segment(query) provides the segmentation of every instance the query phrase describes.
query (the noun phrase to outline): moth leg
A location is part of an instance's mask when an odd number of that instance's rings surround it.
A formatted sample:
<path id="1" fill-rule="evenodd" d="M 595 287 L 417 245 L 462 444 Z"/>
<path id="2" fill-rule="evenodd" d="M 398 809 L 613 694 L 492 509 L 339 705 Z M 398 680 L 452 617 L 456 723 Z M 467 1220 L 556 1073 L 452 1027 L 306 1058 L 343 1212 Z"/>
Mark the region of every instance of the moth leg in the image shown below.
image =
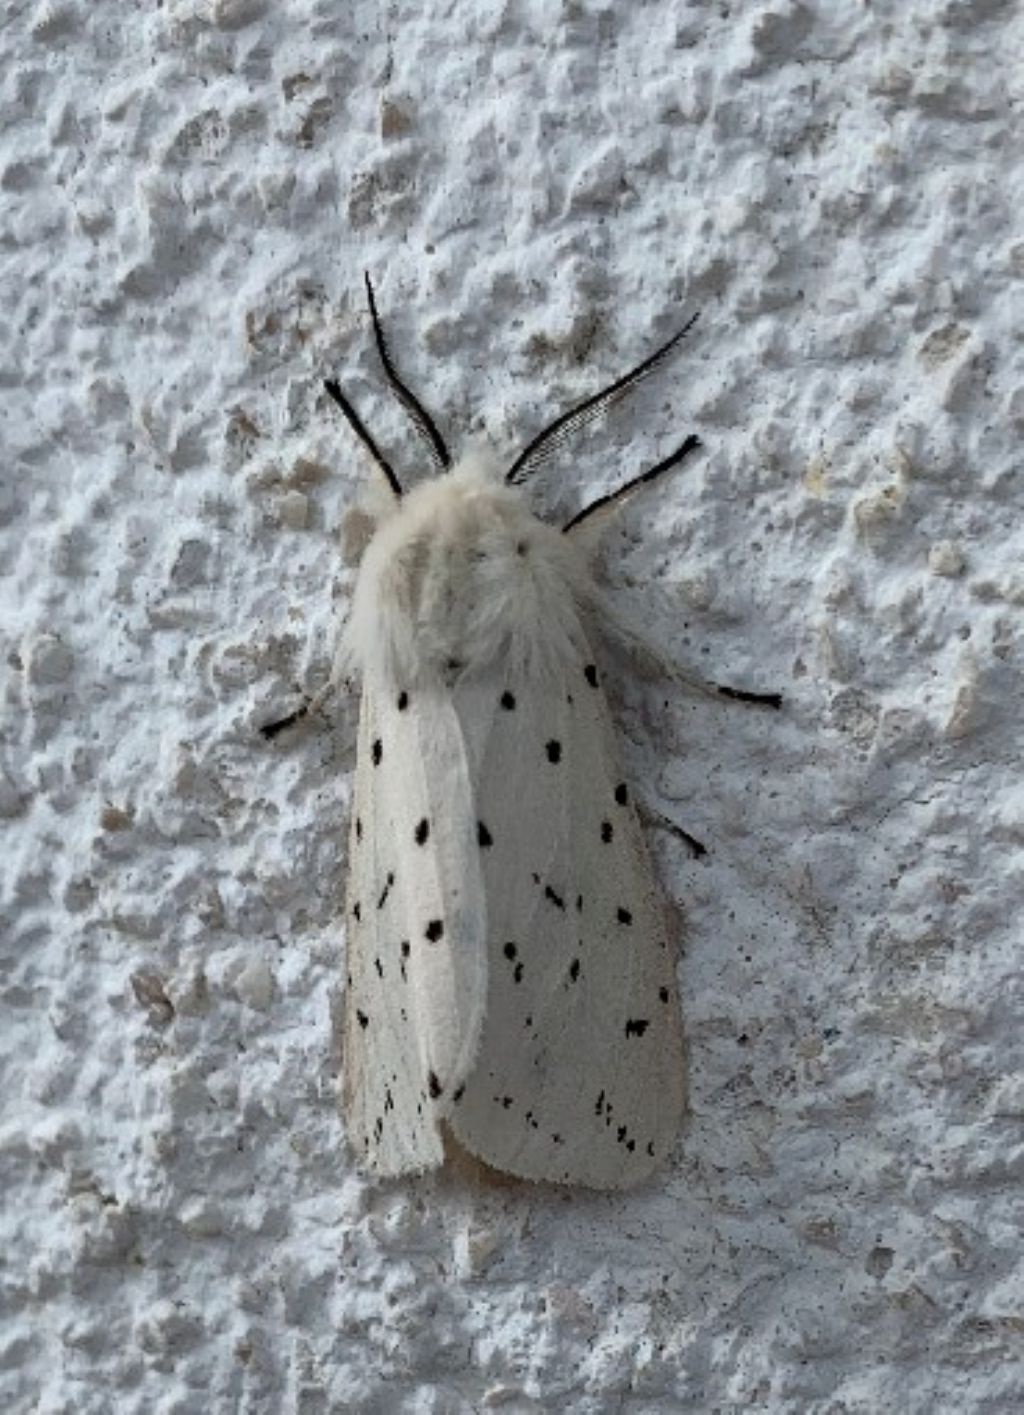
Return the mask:
<path id="1" fill-rule="evenodd" d="M 605 628 L 609 631 L 608 637 L 631 655 L 634 659 L 650 676 L 669 678 L 691 693 L 707 697 L 722 698 L 777 710 L 782 707 L 782 695 L 777 692 L 759 692 L 708 680 L 692 670 L 684 669 L 668 659 L 643 631 L 622 616 L 605 607 Z"/>
<path id="2" fill-rule="evenodd" d="M 675 822 L 645 802 L 637 800 L 636 805 L 637 812 L 644 826 L 651 829 L 660 829 L 672 835 L 686 845 L 693 858 L 699 859 L 707 854 L 707 847 Z"/>
<path id="3" fill-rule="evenodd" d="M 777 692 L 762 692 L 739 688 L 735 686 L 705 679 L 698 674 L 680 668 L 676 665 L 666 662 L 663 666 L 664 673 L 689 691 L 704 696 L 721 698 L 780 711 L 783 701 L 782 695 Z"/>
<path id="4" fill-rule="evenodd" d="M 333 674 L 312 696 L 308 697 L 302 705 L 284 717 L 261 726 L 260 732 L 268 740 L 272 740 L 282 732 L 303 720 L 311 714 L 320 711 L 323 705 L 338 686 Z"/>
<path id="5" fill-rule="evenodd" d="M 783 700 L 781 694 L 777 692 L 756 692 L 721 684 L 712 684 L 719 695 L 735 701 L 756 705 L 765 706 L 777 710 L 781 709 Z"/>

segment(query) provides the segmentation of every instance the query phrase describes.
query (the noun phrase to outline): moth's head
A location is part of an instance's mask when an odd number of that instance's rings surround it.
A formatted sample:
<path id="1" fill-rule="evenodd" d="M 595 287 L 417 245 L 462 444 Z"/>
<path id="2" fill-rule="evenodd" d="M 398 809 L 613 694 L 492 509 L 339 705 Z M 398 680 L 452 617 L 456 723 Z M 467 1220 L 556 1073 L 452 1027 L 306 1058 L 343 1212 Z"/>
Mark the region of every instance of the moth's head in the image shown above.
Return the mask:
<path id="1" fill-rule="evenodd" d="M 579 617 L 593 599 L 586 565 L 569 539 L 534 515 L 519 491 L 506 485 L 492 458 L 476 453 L 465 456 L 442 475 L 419 481 L 376 526 L 361 561 L 346 634 L 354 665 L 365 673 L 368 668 L 407 688 L 414 683 L 452 684 L 465 674 L 477 674 L 500 659 L 512 674 L 543 671 L 579 630 Z"/>
<path id="2" fill-rule="evenodd" d="M 433 559 L 470 562 L 470 566 L 487 561 L 524 562 L 539 545 L 563 541 L 559 532 L 535 517 L 518 488 L 510 487 L 504 481 L 502 466 L 490 448 L 473 443 L 445 472 L 421 479 L 399 498 L 391 497 L 383 503 L 375 491 L 363 512 L 366 527 L 373 526 L 370 542 L 375 557 L 385 563 L 418 565 Z"/>
<path id="3" fill-rule="evenodd" d="M 377 466 L 364 488 L 359 502 L 345 512 L 342 521 L 341 537 L 343 554 L 347 564 L 357 567 L 374 535 L 392 522 L 411 524 L 420 519 L 424 506 L 447 503 L 453 506 L 478 502 L 482 493 L 499 489 L 503 481 L 501 464 L 491 448 L 482 441 L 468 443 L 464 452 L 443 471 L 429 471 L 410 488 L 406 488 L 397 496 L 388 480 Z"/>

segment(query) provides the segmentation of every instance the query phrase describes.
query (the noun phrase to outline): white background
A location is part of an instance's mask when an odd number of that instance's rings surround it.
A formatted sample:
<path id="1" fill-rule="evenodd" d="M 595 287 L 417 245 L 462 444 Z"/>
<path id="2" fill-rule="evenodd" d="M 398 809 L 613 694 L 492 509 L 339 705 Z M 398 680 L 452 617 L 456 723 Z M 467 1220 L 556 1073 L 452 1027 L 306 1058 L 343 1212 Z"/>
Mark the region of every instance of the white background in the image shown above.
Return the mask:
<path id="1" fill-rule="evenodd" d="M 0 1404 L 15 1413 L 398 1412 L 1006 1412 L 1024 1403 L 1024 1101 L 1020 972 L 1024 834 L 1020 769 L 1022 321 L 1021 7 L 999 0 L 697 4 L 467 0 L 467 4 L 233 0 L 9 3 L 0 32 L 0 670 L 3 674 L 0 998 Z M 455 445 L 485 434 L 508 460 L 545 421 L 645 355 L 698 307 L 702 319 L 676 360 L 535 480 L 538 510 L 572 510 L 699 431 L 707 450 L 626 512 L 607 543 L 607 574 L 671 659 L 726 681 L 785 693 L 782 715 L 684 697 L 671 683 L 620 684 L 623 749 L 637 793 L 709 846 L 701 861 L 664 831 L 651 838 L 661 873 L 687 919 L 680 977 L 691 1056 L 690 1119 L 674 1164 L 645 1189 L 616 1199 L 445 1176 L 402 1185 L 367 1182 L 350 1167 L 336 1105 L 343 934 L 339 919 L 352 758 L 352 704 L 268 746 L 256 729 L 322 680 L 351 587 L 337 532 L 366 475 L 366 458 L 320 388 L 336 374 L 408 480 L 424 459 L 380 377 L 363 304 L 362 269 L 374 272 L 396 359 Z"/>

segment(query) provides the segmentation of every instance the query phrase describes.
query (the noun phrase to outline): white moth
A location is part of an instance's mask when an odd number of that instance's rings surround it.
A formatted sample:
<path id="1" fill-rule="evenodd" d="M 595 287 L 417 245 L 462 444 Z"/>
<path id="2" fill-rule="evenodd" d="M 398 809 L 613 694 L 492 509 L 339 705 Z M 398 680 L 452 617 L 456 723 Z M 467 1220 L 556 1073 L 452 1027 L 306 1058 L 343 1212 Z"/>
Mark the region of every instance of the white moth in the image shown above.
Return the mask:
<path id="1" fill-rule="evenodd" d="M 645 362 L 544 430 L 503 477 L 476 458 L 453 463 L 435 426 L 391 364 L 367 277 L 371 314 L 384 369 L 430 449 L 437 474 L 406 492 L 336 383 L 325 384 L 386 477 L 391 492 L 361 561 L 340 662 L 360 677 L 362 690 L 346 904 L 347 960 L 343 1054 L 343 1102 L 349 1140 L 366 1169 L 391 1177 L 439 1167 L 453 1144 L 498 1170 L 524 1178 L 618 1190 L 644 1179 L 674 1146 L 684 1102 L 684 1053 L 676 982 L 677 942 L 646 851 L 630 788 L 623 777 L 597 663 L 605 610 L 576 529 L 590 512 L 619 498 L 607 496 L 562 528 L 538 520 L 517 486 L 564 437 L 645 377 L 675 346 L 694 320 Z M 628 483 L 623 493 L 677 465 L 700 442 L 690 436 L 668 459 Z"/>

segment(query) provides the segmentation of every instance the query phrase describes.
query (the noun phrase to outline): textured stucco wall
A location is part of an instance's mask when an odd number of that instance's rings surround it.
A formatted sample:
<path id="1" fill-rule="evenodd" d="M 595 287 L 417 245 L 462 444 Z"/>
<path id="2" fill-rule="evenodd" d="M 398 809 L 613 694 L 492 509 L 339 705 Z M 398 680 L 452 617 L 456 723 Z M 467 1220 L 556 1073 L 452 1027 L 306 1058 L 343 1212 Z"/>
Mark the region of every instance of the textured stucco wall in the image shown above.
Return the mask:
<path id="1" fill-rule="evenodd" d="M 238 0 L 10 4 L 0 27 L 0 635 L 2 686 L 0 1029 L 0 1405 L 10 1414 L 543 1411 L 998 1412 L 1024 1403 L 1024 1101 L 1020 960 L 1024 838 L 1020 761 L 1022 320 L 1021 7 L 998 0 L 696 4 L 472 0 L 464 5 Z M 338 372 L 400 464 L 415 448 L 378 375 L 362 304 L 362 268 L 375 271 L 397 354 L 452 436 L 484 432 L 509 453 L 547 417 L 641 356 L 697 306 L 704 314 L 690 346 L 648 389 L 537 481 L 549 504 L 571 505 L 699 430 L 708 450 L 667 486 L 633 504 L 608 543 L 608 570 L 670 656 L 722 679 L 783 690 L 782 716 L 686 698 L 664 683 L 624 684 L 620 720 L 632 777 L 652 804 L 710 846 L 700 862 L 664 833 L 653 839 L 660 869 L 689 922 L 680 973 L 691 1052 L 690 1121 L 675 1163 L 648 1188 L 620 1199 L 481 1185 L 458 1174 L 401 1186 L 368 1183 L 350 1169 L 335 1103 L 343 936 L 337 919 L 351 772 L 352 707 L 269 748 L 255 728 L 322 677 L 351 584 L 335 536 L 366 463 L 319 391 L 323 373 Z"/>

